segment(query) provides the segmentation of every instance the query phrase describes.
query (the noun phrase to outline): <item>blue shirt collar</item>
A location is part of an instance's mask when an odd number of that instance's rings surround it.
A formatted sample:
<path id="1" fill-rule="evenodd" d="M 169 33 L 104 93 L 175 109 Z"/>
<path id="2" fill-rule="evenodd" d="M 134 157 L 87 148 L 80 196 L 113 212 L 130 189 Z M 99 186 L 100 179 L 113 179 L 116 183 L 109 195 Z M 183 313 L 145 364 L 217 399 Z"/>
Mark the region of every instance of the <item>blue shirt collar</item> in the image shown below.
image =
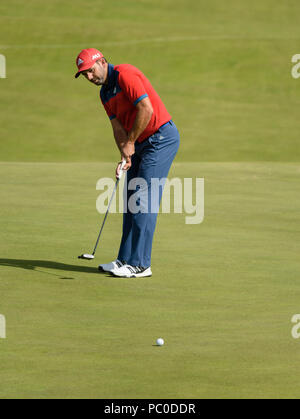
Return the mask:
<path id="1" fill-rule="evenodd" d="M 107 81 L 107 86 L 111 86 L 112 85 L 114 81 L 113 74 L 114 69 L 114 65 L 113 65 L 109 63 L 108 62 L 108 66 Z"/>

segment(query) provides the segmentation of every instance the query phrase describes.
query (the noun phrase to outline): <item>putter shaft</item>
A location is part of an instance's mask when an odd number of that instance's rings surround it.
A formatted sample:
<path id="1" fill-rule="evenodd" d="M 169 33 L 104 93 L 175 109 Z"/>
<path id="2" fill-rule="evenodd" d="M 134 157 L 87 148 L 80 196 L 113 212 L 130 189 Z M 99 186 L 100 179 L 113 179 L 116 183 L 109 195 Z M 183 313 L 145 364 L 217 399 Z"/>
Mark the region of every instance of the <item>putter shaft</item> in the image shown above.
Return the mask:
<path id="1" fill-rule="evenodd" d="M 99 241 L 105 224 L 109 211 L 110 207 L 112 202 L 120 180 L 120 178 L 118 178 L 115 184 L 115 186 L 109 203 L 104 219 L 101 227 L 100 232 L 97 239 L 94 250 L 92 254 L 94 257 L 97 248 L 98 246 Z"/>

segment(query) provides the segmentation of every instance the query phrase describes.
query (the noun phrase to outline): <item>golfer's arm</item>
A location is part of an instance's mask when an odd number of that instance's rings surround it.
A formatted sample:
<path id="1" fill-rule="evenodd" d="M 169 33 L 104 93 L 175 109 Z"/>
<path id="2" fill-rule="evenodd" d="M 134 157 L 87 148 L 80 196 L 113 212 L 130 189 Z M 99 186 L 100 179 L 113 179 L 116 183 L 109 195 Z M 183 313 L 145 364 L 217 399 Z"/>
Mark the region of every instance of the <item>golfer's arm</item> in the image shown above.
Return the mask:
<path id="1" fill-rule="evenodd" d="M 124 128 L 120 122 L 117 118 L 115 118 L 111 120 L 111 121 L 114 137 L 117 145 L 121 153 L 122 153 L 122 147 L 127 143 L 128 139 L 128 135 Z"/>
<path id="2" fill-rule="evenodd" d="M 140 101 L 136 106 L 137 110 L 137 114 L 135 119 L 134 124 L 131 130 L 128 134 L 128 142 L 132 142 L 134 143 L 140 136 L 144 131 L 148 125 L 151 119 L 153 112 L 153 108 L 150 100 L 147 96 L 146 98 Z"/>
<path id="3" fill-rule="evenodd" d="M 111 121 L 113 131 L 115 140 L 118 147 L 121 152 L 124 145 L 130 142 L 134 143 L 136 141 L 146 128 L 150 121 L 153 113 L 153 108 L 149 98 L 145 98 L 136 105 L 137 112 L 133 127 L 129 133 L 126 132 L 124 128 L 120 122 L 117 118 L 113 118 Z"/>

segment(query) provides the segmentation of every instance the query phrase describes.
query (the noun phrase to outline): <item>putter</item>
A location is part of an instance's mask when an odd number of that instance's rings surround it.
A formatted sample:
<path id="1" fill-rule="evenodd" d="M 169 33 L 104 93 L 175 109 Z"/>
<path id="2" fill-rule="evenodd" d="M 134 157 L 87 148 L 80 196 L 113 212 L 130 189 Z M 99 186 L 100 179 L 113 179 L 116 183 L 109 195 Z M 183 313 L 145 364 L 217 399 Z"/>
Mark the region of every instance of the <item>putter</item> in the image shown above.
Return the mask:
<path id="1" fill-rule="evenodd" d="M 105 223 L 108 215 L 111 204 L 118 186 L 120 180 L 123 174 L 123 169 L 126 164 L 126 160 L 123 160 L 121 164 L 119 175 L 117 178 L 113 192 L 107 209 L 97 240 L 92 254 L 83 254 L 77 257 L 79 258 L 77 259 L 93 260 L 95 257 L 95 255 L 98 245 L 102 232 Z"/>

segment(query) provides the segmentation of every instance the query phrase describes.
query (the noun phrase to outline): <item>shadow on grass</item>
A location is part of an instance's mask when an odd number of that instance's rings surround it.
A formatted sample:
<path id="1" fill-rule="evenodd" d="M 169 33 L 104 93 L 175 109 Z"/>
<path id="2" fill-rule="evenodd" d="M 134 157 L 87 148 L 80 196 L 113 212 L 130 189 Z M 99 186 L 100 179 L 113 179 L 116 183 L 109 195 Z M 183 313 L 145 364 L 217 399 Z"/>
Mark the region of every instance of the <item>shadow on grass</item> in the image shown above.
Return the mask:
<path id="1" fill-rule="evenodd" d="M 100 274 L 103 272 L 99 272 L 97 268 L 93 267 L 88 267 L 73 265 L 66 264 L 52 261 L 34 260 L 10 259 L 0 259 L 0 266 L 6 266 L 18 268 L 22 268 L 28 270 L 38 270 L 35 268 L 44 268 L 58 270 L 73 272 L 75 272 Z M 74 279 L 72 278 L 61 278 L 64 279 Z"/>

